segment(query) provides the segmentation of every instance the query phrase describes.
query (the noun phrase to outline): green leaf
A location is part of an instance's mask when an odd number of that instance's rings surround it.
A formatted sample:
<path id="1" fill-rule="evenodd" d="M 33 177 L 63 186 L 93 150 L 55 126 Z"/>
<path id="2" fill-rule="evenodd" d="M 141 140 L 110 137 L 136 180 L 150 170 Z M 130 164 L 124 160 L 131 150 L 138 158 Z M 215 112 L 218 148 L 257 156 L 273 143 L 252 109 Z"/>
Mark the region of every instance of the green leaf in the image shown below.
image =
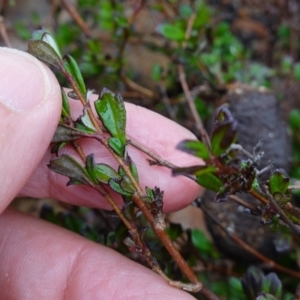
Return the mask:
<path id="1" fill-rule="evenodd" d="M 86 92 L 87 93 L 83 77 L 77 63 L 73 57 L 69 55 L 67 55 L 64 57 L 65 61 L 64 66 L 67 71 L 74 79 L 82 95 L 86 96 Z"/>
<path id="2" fill-rule="evenodd" d="M 154 195 L 153 190 L 146 186 L 145 189 L 147 195 L 153 202 L 154 200 Z"/>
<path id="3" fill-rule="evenodd" d="M 86 169 L 89 176 L 91 178 L 94 183 L 99 183 L 97 182 L 97 178 L 96 174 L 95 169 L 94 154 L 89 154 L 88 156 L 87 154 L 86 161 Z"/>
<path id="4" fill-rule="evenodd" d="M 193 245 L 195 246 L 200 253 L 208 253 L 212 251 L 212 244 L 208 239 L 207 237 L 201 230 L 197 229 L 193 229 L 191 233 L 191 237 Z"/>
<path id="5" fill-rule="evenodd" d="M 219 156 L 225 152 L 229 148 L 231 144 L 235 142 L 237 135 L 237 123 L 226 106 L 221 106 L 217 111 L 214 118 L 213 130 L 212 131 L 211 144 L 212 152 L 215 156 Z"/>
<path id="6" fill-rule="evenodd" d="M 59 143 L 63 142 L 72 141 L 87 136 L 87 133 L 81 131 L 72 127 L 68 126 L 64 124 L 59 124 L 57 128 L 53 138 L 52 137 L 52 142 L 55 143 Z"/>
<path id="7" fill-rule="evenodd" d="M 97 131 L 92 122 L 87 112 L 87 108 L 85 106 L 83 110 L 83 115 L 79 117 L 79 119 L 80 120 L 76 121 L 76 128 L 79 129 L 80 129 L 88 133 L 94 133 Z"/>
<path id="8" fill-rule="evenodd" d="M 300 111 L 296 109 L 292 109 L 289 116 L 289 123 L 291 128 L 294 132 L 299 130 L 300 128 Z"/>
<path id="9" fill-rule="evenodd" d="M 63 69 L 63 62 L 54 49 L 47 43 L 43 41 L 37 41 L 32 41 L 28 43 L 28 52 L 32 55 L 41 60 L 52 65 L 61 70 Z"/>
<path id="10" fill-rule="evenodd" d="M 32 36 L 32 40 L 40 40 L 48 44 L 56 53 L 59 57 L 61 60 L 62 56 L 60 50 L 56 41 L 50 32 L 50 31 L 45 28 L 41 28 L 43 29 L 33 31 Z"/>
<path id="11" fill-rule="evenodd" d="M 117 138 L 112 137 L 108 139 L 108 143 L 109 145 L 118 155 L 123 157 L 124 155 L 125 150 L 124 146 L 121 141 Z"/>
<path id="12" fill-rule="evenodd" d="M 278 277 L 276 273 L 272 272 L 268 274 L 267 274 L 264 279 L 262 283 L 262 290 L 266 292 L 270 293 L 275 296 L 279 299 L 281 298 L 282 290 L 282 285 L 281 281 Z"/>
<path id="13" fill-rule="evenodd" d="M 64 118 L 70 117 L 70 110 L 69 101 L 64 89 L 61 89 L 62 93 L 62 114 L 61 112 L 62 117 L 66 117 Z"/>
<path id="14" fill-rule="evenodd" d="M 139 183 L 139 177 L 137 168 L 135 164 L 132 159 L 128 156 L 129 162 L 129 166 L 130 170 L 132 173 L 137 183 Z"/>
<path id="15" fill-rule="evenodd" d="M 201 174 L 196 177 L 196 179 L 197 183 L 203 187 L 211 190 L 217 192 L 223 187 L 223 184 L 221 180 L 217 177 L 211 173 L 206 173 L 208 174 Z"/>
<path id="16" fill-rule="evenodd" d="M 111 188 L 118 193 L 127 197 L 133 196 L 131 195 L 134 193 L 126 191 L 122 188 L 121 187 L 119 181 L 113 180 L 115 179 L 110 179 L 108 183 Z"/>
<path id="17" fill-rule="evenodd" d="M 246 299 L 245 294 L 244 295 L 242 284 L 240 279 L 235 277 L 231 277 L 230 276 L 228 284 L 229 283 L 230 299 L 237 299 L 242 300 Z"/>
<path id="18" fill-rule="evenodd" d="M 295 64 L 294 65 L 294 79 L 300 81 L 300 62 L 299 62 Z"/>
<path id="19" fill-rule="evenodd" d="M 175 41 L 184 41 L 185 39 L 185 32 L 182 28 L 177 25 L 169 24 L 161 24 L 156 27 L 156 31 L 162 35 L 167 39 Z"/>
<path id="20" fill-rule="evenodd" d="M 206 160 L 210 158 L 210 154 L 208 149 L 207 148 L 201 141 L 191 140 L 185 140 L 181 142 L 180 142 L 176 149 L 178 149 L 188 153 Z"/>
<path id="21" fill-rule="evenodd" d="M 130 179 L 127 175 L 124 175 L 121 181 L 120 182 L 120 186 L 124 191 L 129 193 L 132 194 L 135 192 L 135 188 L 134 188 Z"/>
<path id="22" fill-rule="evenodd" d="M 114 141 L 113 144 L 119 144 L 116 148 L 123 148 L 123 153 L 126 145 L 126 136 L 125 132 L 126 120 L 126 112 L 123 100 L 120 96 L 116 96 L 112 93 L 106 89 L 103 89 L 99 100 L 95 101 L 94 105 L 98 115 L 104 126 L 111 135 L 114 138 L 118 139 L 118 142 Z"/>
<path id="23" fill-rule="evenodd" d="M 276 193 L 280 193 L 284 195 L 287 191 L 289 183 L 289 177 L 288 177 L 283 174 L 278 170 L 276 170 L 272 175 L 269 180 L 269 189 L 272 195 L 273 195 Z"/>
<path id="24" fill-rule="evenodd" d="M 70 180 L 67 184 L 67 185 L 74 184 L 83 184 L 89 186 L 93 186 L 93 183 L 89 177 L 89 176 L 85 168 L 72 157 L 68 155 L 64 154 L 63 155 L 57 158 L 55 158 L 51 160 L 49 165 L 48 166 L 51 170 L 62 175 L 66 176 L 70 178 Z"/>
<path id="25" fill-rule="evenodd" d="M 197 29 L 201 27 L 202 27 L 208 23 L 210 18 L 210 12 L 208 6 L 207 6 L 203 4 L 197 9 L 196 17 L 193 26 L 196 30 Z"/>
<path id="26" fill-rule="evenodd" d="M 94 167 L 94 171 L 96 175 L 98 181 L 106 184 L 108 183 L 110 179 L 121 179 L 121 176 L 111 167 L 109 165 L 100 163 L 101 164 L 96 164 Z"/>

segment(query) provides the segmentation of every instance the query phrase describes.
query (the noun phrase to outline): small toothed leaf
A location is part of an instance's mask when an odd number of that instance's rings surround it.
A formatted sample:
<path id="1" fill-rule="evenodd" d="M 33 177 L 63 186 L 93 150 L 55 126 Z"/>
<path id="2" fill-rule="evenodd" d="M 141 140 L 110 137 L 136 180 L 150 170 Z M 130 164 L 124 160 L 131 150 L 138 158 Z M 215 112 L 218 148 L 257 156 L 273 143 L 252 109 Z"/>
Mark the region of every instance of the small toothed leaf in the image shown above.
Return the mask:
<path id="1" fill-rule="evenodd" d="M 52 142 L 55 143 L 65 142 L 74 140 L 87 136 L 87 133 L 81 131 L 72 127 L 68 126 L 64 124 L 59 124 L 57 128 L 53 138 L 52 137 Z"/>
<path id="2" fill-rule="evenodd" d="M 233 117 L 228 109 L 224 105 L 218 109 L 214 118 L 213 131 L 212 129 L 211 144 L 212 152 L 215 156 L 219 156 L 227 150 L 231 144 L 235 142 L 237 135 L 237 123 Z"/>
<path id="3" fill-rule="evenodd" d="M 36 41 L 30 41 L 28 44 L 28 52 L 32 55 L 41 60 L 54 66 L 60 70 L 64 68 L 63 66 L 63 62 L 54 49 L 47 43 L 43 41 L 39 40 L 34 40 Z"/>
<path id="4" fill-rule="evenodd" d="M 273 195 L 276 193 L 280 193 L 284 195 L 287 191 L 289 183 L 289 178 L 278 170 L 275 170 L 275 171 L 272 175 L 269 180 L 269 189 L 272 195 Z"/>
<path id="5" fill-rule="evenodd" d="M 87 185 L 92 187 L 93 183 L 84 167 L 80 164 L 72 157 L 68 155 L 64 154 L 63 155 L 57 158 L 55 158 L 51 160 L 49 165 L 48 166 L 51 170 L 62 175 L 66 176 L 70 178 L 70 180 L 67 185 L 74 184 L 82 184 Z"/>
<path id="6" fill-rule="evenodd" d="M 125 108 L 124 103 L 121 97 L 115 95 L 108 90 L 104 88 L 99 99 L 94 103 L 96 111 L 98 115 L 104 126 L 111 135 L 114 138 L 118 139 L 119 147 L 125 149 L 126 143 L 126 136 L 125 132 L 126 120 L 126 112 Z"/>
<path id="7" fill-rule="evenodd" d="M 32 35 L 31 40 L 40 40 L 50 45 L 52 48 L 61 59 L 62 57 L 61 52 L 59 48 L 57 43 L 51 33 L 45 28 L 44 28 L 37 30 L 33 31 Z"/>
<path id="8" fill-rule="evenodd" d="M 133 194 L 135 192 L 135 188 L 134 188 L 130 179 L 128 176 L 124 175 L 121 181 L 120 182 L 120 187 L 126 192 Z"/>
<path id="9" fill-rule="evenodd" d="M 111 167 L 108 165 L 99 163 L 101 164 L 95 164 L 95 171 L 98 182 L 99 181 L 106 184 L 108 183 L 110 179 L 121 179 L 121 176 Z"/>
<path id="10" fill-rule="evenodd" d="M 113 179 L 110 179 L 108 183 L 111 188 L 118 193 L 124 196 L 128 197 L 132 196 L 133 193 L 131 192 L 125 191 L 125 190 L 121 188 L 119 181 L 119 180 L 117 181 Z"/>
<path id="11" fill-rule="evenodd" d="M 94 133 L 97 131 L 92 122 L 87 112 L 87 108 L 85 106 L 83 110 L 83 115 L 77 120 L 75 124 L 76 128 L 85 132 L 90 133 Z"/>

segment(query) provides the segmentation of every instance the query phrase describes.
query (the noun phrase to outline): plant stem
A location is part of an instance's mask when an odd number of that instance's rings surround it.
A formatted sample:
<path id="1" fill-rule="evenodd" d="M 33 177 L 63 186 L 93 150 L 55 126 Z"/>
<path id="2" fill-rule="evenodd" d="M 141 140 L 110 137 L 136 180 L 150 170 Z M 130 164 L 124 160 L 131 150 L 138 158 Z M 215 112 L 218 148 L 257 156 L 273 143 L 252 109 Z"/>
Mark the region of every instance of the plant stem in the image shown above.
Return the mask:
<path id="1" fill-rule="evenodd" d="M 206 215 L 224 231 L 227 235 L 227 236 L 244 249 L 256 257 L 260 260 L 264 262 L 270 267 L 282 272 L 288 275 L 295 277 L 295 278 L 300 279 L 300 273 L 287 268 L 279 264 L 278 264 L 274 261 L 263 255 L 239 238 L 236 234 L 232 234 L 227 231 L 226 229 L 206 208 L 201 206 L 201 208 Z"/>
<path id="2" fill-rule="evenodd" d="M 285 214 L 281 208 L 278 204 L 274 199 L 273 197 L 269 192 L 265 185 L 261 185 L 262 190 L 263 190 L 271 204 L 275 207 L 280 216 L 282 220 L 283 221 L 293 230 L 296 235 L 299 240 L 300 238 L 300 232 L 299 230 L 293 223 Z"/>
<path id="3" fill-rule="evenodd" d="M 98 122 L 85 98 L 81 93 L 77 85 L 72 76 L 67 73 L 63 68 L 62 71 L 66 77 L 76 95 L 77 95 L 83 106 L 87 107 L 87 112 L 91 121 L 98 133 L 90 136 L 96 139 L 107 149 L 117 162 L 119 166 L 123 168 L 124 172 L 129 178 L 136 192 L 132 197 L 133 201 L 142 212 L 150 224 L 154 232 L 164 245 L 181 270 L 193 285 L 184 285 L 179 286 L 193 292 L 198 292 L 198 291 L 210 300 L 215 300 L 219 298 L 210 291 L 200 282 L 190 266 L 188 264 L 173 244 L 166 232 L 165 227 L 164 215 L 161 213 L 154 217 L 142 199 L 147 196 L 143 192 L 138 183 L 135 179 L 131 171 L 124 161 L 124 159 L 115 153 L 108 144 L 107 139 L 103 137 L 103 132 Z M 110 196 L 108 198 L 107 194 L 101 189 L 97 188 L 100 193 L 105 196 L 105 197 L 130 231 L 133 229 L 135 233 L 134 229 L 117 205 Z M 169 284 L 174 283 L 168 279 Z M 139 235 L 137 232 L 138 239 L 141 240 Z M 176 285 L 178 288 L 178 283 Z"/>
<path id="4" fill-rule="evenodd" d="M 191 111 L 193 117 L 196 123 L 197 130 L 198 130 L 201 136 L 201 138 L 205 145 L 210 149 L 210 140 L 208 135 L 204 127 L 200 117 L 195 106 L 194 101 L 191 94 L 187 84 L 186 79 L 184 68 L 180 63 L 177 67 L 179 79 L 186 98 L 186 100 L 188 104 Z"/>

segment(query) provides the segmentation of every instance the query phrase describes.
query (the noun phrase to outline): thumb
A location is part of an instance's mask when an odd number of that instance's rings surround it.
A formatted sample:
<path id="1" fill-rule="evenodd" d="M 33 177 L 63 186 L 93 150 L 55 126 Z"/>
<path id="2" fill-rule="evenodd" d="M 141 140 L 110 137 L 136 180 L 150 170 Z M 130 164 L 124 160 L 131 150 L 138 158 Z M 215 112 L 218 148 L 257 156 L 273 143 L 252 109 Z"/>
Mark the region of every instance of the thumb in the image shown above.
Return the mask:
<path id="1" fill-rule="evenodd" d="M 60 114 L 61 104 L 60 88 L 52 72 L 43 64 L 29 54 L 15 50 L 6 48 L 0 48 L 0 156 L 0 180 L 1 184 L 0 195 L 0 214 L 15 196 L 16 196 L 38 164 L 42 158 L 50 142 L 56 128 Z"/>

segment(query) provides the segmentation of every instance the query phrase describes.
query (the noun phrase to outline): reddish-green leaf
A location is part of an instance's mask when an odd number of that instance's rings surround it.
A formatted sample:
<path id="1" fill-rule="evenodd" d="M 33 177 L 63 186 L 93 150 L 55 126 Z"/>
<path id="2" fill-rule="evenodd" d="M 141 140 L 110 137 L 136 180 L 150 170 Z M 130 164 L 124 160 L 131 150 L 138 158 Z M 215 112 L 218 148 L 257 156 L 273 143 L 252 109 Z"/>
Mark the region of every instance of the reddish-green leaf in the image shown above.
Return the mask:
<path id="1" fill-rule="evenodd" d="M 211 144 L 212 152 L 215 156 L 219 156 L 225 152 L 229 148 L 231 144 L 235 142 L 237 134 L 237 123 L 233 117 L 228 109 L 224 105 L 217 110 L 214 121 L 211 140 Z"/>
<path id="2" fill-rule="evenodd" d="M 126 136 L 125 132 L 126 120 L 126 112 L 125 108 L 124 103 L 121 97 L 115 95 L 106 89 L 103 89 L 99 100 L 95 101 L 95 108 L 98 115 L 104 126 L 114 139 L 110 142 L 113 144 L 114 150 L 118 153 L 122 152 L 124 154 L 126 143 Z"/>
<path id="3" fill-rule="evenodd" d="M 63 154 L 63 155 L 57 158 L 55 158 L 51 160 L 49 165 L 48 166 L 51 170 L 62 175 L 66 176 L 70 178 L 70 180 L 67 185 L 74 184 L 82 184 L 87 185 L 92 187 L 93 183 L 84 167 L 75 159 L 69 155 Z"/>
<path id="4" fill-rule="evenodd" d="M 52 65 L 58 68 L 59 69 L 63 69 L 63 62 L 54 49 L 47 43 L 43 41 L 39 40 L 37 40 L 29 42 L 28 47 L 28 52 L 32 55 L 43 61 Z"/>
<path id="5" fill-rule="evenodd" d="M 57 128 L 53 138 L 52 137 L 52 142 L 55 143 L 65 142 L 74 140 L 87 136 L 87 133 L 81 131 L 72 127 L 68 126 L 64 124 L 59 124 Z"/>

